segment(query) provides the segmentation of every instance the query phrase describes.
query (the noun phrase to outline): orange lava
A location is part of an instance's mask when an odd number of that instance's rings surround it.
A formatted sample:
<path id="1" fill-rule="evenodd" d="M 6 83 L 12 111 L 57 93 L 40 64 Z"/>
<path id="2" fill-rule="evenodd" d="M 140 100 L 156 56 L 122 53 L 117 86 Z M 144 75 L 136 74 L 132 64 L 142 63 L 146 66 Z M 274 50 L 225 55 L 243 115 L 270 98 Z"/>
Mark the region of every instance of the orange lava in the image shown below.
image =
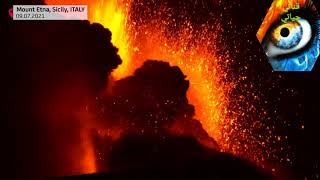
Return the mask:
<path id="1" fill-rule="evenodd" d="M 101 24 L 112 32 L 112 43 L 119 48 L 119 54 L 124 62 L 111 74 L 116 80 L 130 75 L 148 59 L 154 59 L 167 61 L 172 65 L 179 66 L 190 82 L 190 87 L 187 94 L 190 104 L 194 105 L 196 110 L 195 118 L 200 120 L 207 133 L 217 141 L 223 151 L 227 151 L 230 146 L 228 135 L 224 133 L 224 129 L 228 129 L 229 120 L 227 116 L 228 111 L 227 107 L 229 103 L 228 94 L 234 85 L 230 81 L 227 85 L 223 80 L 226 75 L 224 67 L 228 62 L 228 56 L 221 57 L 216 54 L 218 47 L 214 44 L 220 30 L 219 24 L 210 24 L 194 27 L 187 19 L 178 27 L 175 33 L 171 35 L 167 33 L 167 27 L 168 21 L 161 19 L 161 17 L 150 19 L 149 23 L 142 26 L 136 26 L 137 20 L 130 18 L 130 7 L 134 1 L 126 0 L 107 0 L 103 1 L 95 0 L 90 1 L 78 0 L 46 0 L 46 4 L 88 4 L 89 10 L 89 20 Z M 84 173 L 93 171 L 94 165 L 94 157 L 90 143 L 86 143 L 87 152 L 83 162 L 91 161 L 90 165 Z M 166 13 L 166 7 L 162 7 L 158 12 Z M 88 166 L 84 162 L 83 167 Z"/>
<path id="2" fill-rule="evenodd" d="M 130 7 L 133 1 L 127 0 L 111 0 L 107 1 L 90 2 L 89 6 L 95 11 L 89 12 L 89 17 L 91 22 L 97 22 L 101 24 L 112 31 L 112 43 L 119 48 L 119 54 L 124 62 L 112 75 L 116 80 L 130 75 L 148 59 L 154 59 L 167 61 L 172 65 L 180 67 L 190 82 L 190 87 L 188 93 L 188 98 L 191 104 L 196 107 L 196 113 L 195 118 L 200 120 L 206 131 L 219 143 L 222 148 L 228 146 L 222 133 L 227 121 L 226 114 L 227 114 L 228 96 L 227 98 L 228 91 L 232 86 L 232 84 L 227 85 L 221 80 L 225 74 L 223 69 L 218 62 L 227 62 L 228 57 L 220 57 L 215 54 L 216 47 L 214 43 L 220 29 L 218 24 L 194 27 L 187 19 L 174 35 L 167 34 L 167 28 L 168 20 L 164 20 L 159 17 L 155 17 L 142 26 L 136 26 L 139 20 L 131 18 L 130 13 Z M 166 13 L 166 6 L 159 8 L 159 12 Z"/>

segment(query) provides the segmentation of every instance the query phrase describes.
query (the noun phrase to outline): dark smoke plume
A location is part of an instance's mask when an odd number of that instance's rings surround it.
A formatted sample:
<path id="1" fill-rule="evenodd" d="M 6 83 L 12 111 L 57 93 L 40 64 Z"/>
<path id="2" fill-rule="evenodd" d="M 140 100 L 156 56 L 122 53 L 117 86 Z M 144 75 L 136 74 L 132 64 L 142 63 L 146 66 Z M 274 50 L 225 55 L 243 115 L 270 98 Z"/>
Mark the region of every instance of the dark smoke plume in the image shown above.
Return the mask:
<path id="1" fill-rule="evenodd" d="M 186 93 L 189 87 L 189 81 L 186 80 L 186 77 L 179 68 L 175 66 L 171 67 L 168 62 L 155 61 L 148 60 L 140 68 L 135 71 L 134 75 L 128 77 L 112 83 L 113 85 L 109 94 L 97 101 L 96 112 L 93 114 L 98 114 L 98 118 L 102 127 L 107 127 L 107 131 L 112 131 L 112 129 L 120 129 L 122 135 L 131 132 L 138 134 L 143 134 L 148 133 L 161 135 L 169 132 L 178 135 L 185 135 L 196 138 L 200 142 L 213 148 L 218 149 L 218 145 L 206 132 L 198 120 L 193 119 L 194 113 L 194 106 L 188 103 Z"/>
<path id="2" fill-rule="evenodd" d="M 36 180 L 48 177 L 78 174 L 82 172 L 77 159 L 81 157 L 82 151 L 78 148 L 82 141 L 80 134 L 84 124 L 77 116 L 78 110 L 96 96 L 106 86 L 108 76 L 122 61 L 117 54 L 117 50 L 111 43 L 111 32 L 98 24 L 91 24 L 86 21 L 17 21 L 7 20 L 0 28 L 1 47 L 0 52 L 1 66 L 1 97 L 3 114 L 1 128 L 1 138 L 6 147 L 1 149 L 1 153 L 5 167 L 0 179 L 29 179 Z"/>

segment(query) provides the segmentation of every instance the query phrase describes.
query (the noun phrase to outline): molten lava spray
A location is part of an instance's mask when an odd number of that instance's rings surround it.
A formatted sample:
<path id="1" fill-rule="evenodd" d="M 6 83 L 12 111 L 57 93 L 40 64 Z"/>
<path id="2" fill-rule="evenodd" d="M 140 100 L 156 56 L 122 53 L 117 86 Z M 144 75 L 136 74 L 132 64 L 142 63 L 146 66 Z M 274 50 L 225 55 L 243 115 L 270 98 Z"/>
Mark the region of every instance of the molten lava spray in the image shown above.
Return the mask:
<path id="1" fill-rule="evenodd" d="M 89 20 L 93 23 L 100 23 L 112 32 L 112 42 L 119 50 L 119 54 L 123 62 L 112 74 L 113 78 L 117 80 L 130 75 L 148 59 L 155 59 L 169 62 L 173 66 L 178 66 L 187 77 L 190 82 L 190 87 L 187 94 L 189 103 L 195 106 L 196 113 L 195 118 L 199 120 L 208 134 L 216 140 L 222 151 L 230 152 L 237 155 L 246 153 L 241 152 L 243 146 L 248 149 L 247 144 L 255 144 L 256 142 L 247 143 L 242 141 L 256 141 L 250 139 L 250 130 L 233 128 L 237 122 L 237 116 L 243 117 L 246 112 L 232 112 L 229 108 L 231 103 L 229 99 L 230 92 L 234 89 L 239 80 L 227 80 L 227 70 L 228 66 L 231 61 L 228 53 L 223 53 L 223 57 L 219 52 L 223 51 L 224 45 L 219 44 L 223 39 L 220 34 L 223 32 L 219 21 L 223 19 L 214 17 L 222 17 L 222 14 L 212 14 L 212 9 L 206 7 L 206 4 L 198 4 L 196 0 L 193 5 L 201 8 L 196 12 L 203 12 L 208 8 L 207 14 L 198 15 L 197 13 L 190 14 L 190 7 L 184 7 L 184 5 L 175 5 L 181 9 L 176 10 L 167 4 L 174 2 L 167 1 L 163 3 L 157 1 L 135 0 L 94 0 L 90 1 L 72 0 L 46 0 L 46 4 L 87 4 L 89 8 Z M 86 143 L 87 153 L 88 157 L 84 158 L 82 165 L 88 169 L 83 173 L 95 171 L 95 157 L 92 152 L 93 147 L 90 143 Z M 254 156 L 253 149 L 248 156 Z M 86 138 L 89 139 L 88 132 L 85 132 Z M 238 106 L 238 104 L 233 104 L 233 106 Z M 235 143 L 236 139 L 241 139 Z M 251 159 L 256 161 L 256 157 Z M 89 163 L 91 167 L 86 167 Z"/>
<path id="2" fill-rule="evenodd" d="M 208 21 L 199 26 L 195 27 L 188 18 L 181 22 L 177 22 L 173 19 L 170 19 L 171 9 L 164 5 L 159 7 L 158 12 L 148 20 L 149 12 L 131 12 L 134 1 L 126 0 L 121 0 L 90 1 L 47 0 L 46 4 L 88 4 L 89 10 L 89 21 L 101 24 L 112 32 L 112 43 L 119 48 L 119 54 L 124 62 L 111 74 L 116 80 L 130 75 L 148 59 L 157 59 L 167 61 L 172 65 L 179 66 L 190 82 L 190 87 L 188 93 L 188 98 L 191 104 L 195 106 L 196 112 L 196 118 L 200 120 L 204 128 L 208 133 L 212 137 L 218 142 L 222 150 L 227 150 L 229 146 L 227 135 L 223 134 L 224 130 L 229 123 L 227 117 L 228 93 L 233 84 L 230 81 L 227 86 L 223 80 L 225 75 L 223 67 L 219 62 L 228 63 L 228 56 L 221 57 L 216 54 L 217 47 L 215 43 L 220 29 L 218 22 L 210 25 Z M 92 146 L 85 140 L 87 148 L 86 156 L 83 161 L 83 166 L 88 166 L 89 161 L 94 162 L 94 157 L 89 157 L 92 153 Z M 95 169 L 91 162 L 86 172 L 91 172 Z M 169 23 L 174 29 L 171 33 L 168 27 Z M 168 18 L 162 18 L 165 13 Z M 136 8 L 143 5 L 141 2 Z M 86 131 L 85 135 L 89 134 Z"/>
<path id="3" fill-rule="evenodd" d="M 222 131 L 227 123 L 228 90 L 232 87 L 232 82 L 226 85 L 223 80 L 225 75 L 223 67 L 219 63 L 228 61 L 228 57 L 221 57 L 216 54 L 217 46 L 215 43 L 220 30 L 219 21 L 212 24 L 205 22 L 200 26 L 196 26 L 187 18 L 177 23 L 170 15 L 174 11 L 165 5 L 167 4 L 160 5 L 156 13 L 143 4 L 148 2 L 110 0 L 112 1 L 99 1 L 90 5 L 94 11 L 89 13 L 90 21 L 100 23 L 111 30 L 113 44 L 119 48 L 119 54 L 123 61 L 119 68 L 112 74 L 115 79 L 119 79 L 130 75 L 148 59 L 157 59 L 167 61 L 173 66 L 178 66 L 188 78 L 190 82 L 190 87 L 188 93 L 188 98 L 191 104 L 196 107 L 196 118 L 200 120 L 205 129 L 220 145 L 223 150 L 227 145 Z M 170 31 L 169 26 L 175 29 Z"/>
<path id="4" fill-rule="evenodd" d="M 201 120 L 204 127 L 212 137 L 221 142 L 221 130 L 227 112 L 226 107 L 228 103 L 227 96 L 229 86 L 226 86 L 222 80 L 224 75 L 223 69 L 219 64 L 223 58 L 215 54 L 216 47 L 215 42 L 217 37 L 216 34 L 219 33 L 219 24 L 204 24 L 199 27 L 194 27 L 192 23 L 187 19 L 179 24 L 172 24 L 177 29 L 170 31 L 168 27 L 174 20 L 167 18 L 162 18 L 163 14 L 171 14 L 170 9 L 164 5 L 158 9 L 157 14 L 148 19 L 151 15 L 144 11 L 151 11 L 145 8 L 143 12 L 131 12 L 133 1 L 106 1 L 106 4 L 98 3 L 93 5 L 95 10 L 90 18 L 91 21 L 100 23 L 111 30 L 113 34 L 113 42 L 119 49 L 119 53 L 124 62 L 113 74 L 116 80 L 130 75 L 148 59 L 157 59 L 167 61 L 173 66 L 179 66 L 190 81 L 190 88 L 188 94 L 188 99 L 196 108 L 196 118 Z M 138 5 L 133 8 L 139 8 L 144 4 Z M 101 16 L 100 12 L 105 12 L 105 16 Z M 223 61 L 228 59 L 224 56 Z"/>

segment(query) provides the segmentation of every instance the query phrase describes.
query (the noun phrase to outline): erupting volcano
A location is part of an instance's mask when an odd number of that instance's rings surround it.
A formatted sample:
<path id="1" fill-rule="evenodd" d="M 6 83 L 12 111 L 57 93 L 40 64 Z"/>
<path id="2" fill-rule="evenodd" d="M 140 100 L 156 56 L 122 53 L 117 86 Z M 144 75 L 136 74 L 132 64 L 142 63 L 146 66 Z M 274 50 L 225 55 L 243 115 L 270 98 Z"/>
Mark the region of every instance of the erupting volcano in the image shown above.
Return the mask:
<path id="1" fill-rule="evenodd" d="M 171 67 L 179 67 L 190 83 L 187 93 L 188 103 L 194 106 L 195 110 L 194 119 L 199 120 L 207 134 L 216 141 L 221 151 L 235 154 L 261 164 L 270 156 L 271 152 L 267 147 L 277 139 L 283 139 L 283 137 L 273 134 L 274 127 L 268 128 L 266 137 L 261 137 L 256 131 L 267 127 L 256 118 L 268 117 L 268 113 L 264 109 L 258 110 L 255 106 L 255 102 L 264 98 L 253 91 L 254 84 L 241 85 L 241 82 L 246 81 L 248 77 L 243 74 L 239 76 L 230 75 L 230 68 L 236 64 L 229 53 L 239 53 L 235 47 L 234 52 L 230 52 L 224 41 L 224 36 L 225 31 L 223 27 L 226 23 L 222 23 L 224 14 L 219 11 L 213 11 L 217 8 L 221 8 L 221 2 L 215 1 L 181 1 L 157 0 L 153 1 L 143 0 L 95 0 L 91 1 L 77 0 L 46 0 L 46 4 L 87 4 L 89 8 L 89 22 L 98 23 L 111 31 L 113 45 L 118 48 L 118 53 L 122 60 L 121 64 L 112 72 L 108 86 L 103 94 L 107 94 L 119 83 L 135 77 L 131 77 L 147 60 L 154 59 L 168 62 Z M 86 169 L 84 173 L 97 171 L 96 164 L 98 157 L 95 149 L 91 142 L 85 144 L 87 152 L 83 162 Z M 96 130 L 96 135 L 105 136 L 105 127 L 92 126 Z M 243 87 L 246 88 L 247 97 L 240 93 L 231 96 L 231 94 Z M 84 139 L 91 139 L 91 130 L 85 129 L 85 135 Z M 242 119 L 248 117 L 247 113 L 257 115 L 246 122 Z M 119 131 L 111 132 L 116 138 L 121 130 L 121 126 Z M 232 26 L 230 21 L 227 26 Z M 246 100 L 250 97 L 251 101 Z M 124 95 L 120 94 L 119 98 Z"/>

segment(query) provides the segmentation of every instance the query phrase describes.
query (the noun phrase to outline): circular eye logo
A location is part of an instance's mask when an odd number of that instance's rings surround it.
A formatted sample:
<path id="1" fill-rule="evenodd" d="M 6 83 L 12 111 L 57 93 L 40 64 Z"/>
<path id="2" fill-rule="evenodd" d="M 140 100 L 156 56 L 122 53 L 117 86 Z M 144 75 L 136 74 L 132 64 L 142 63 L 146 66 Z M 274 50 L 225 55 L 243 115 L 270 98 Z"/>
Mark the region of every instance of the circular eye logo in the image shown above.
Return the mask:
<path id="1" fill-rule="evenodd" d="M 262 46 L 262 47 L 266 54 L 270 64 L 274 71 L 311 71 L 320 55 L 320 16 L 312 0 L 274 0 L 266 16 L 257 33 L 257 37 Z"/>
<path id="2" fill-rule="evenodd" d="M 299 23 L 297 22 L 291 22 L 284 24 L 280 25 L 274 29 L 271 33 L 272 38 L 272 42 L 278 47 L 280 48 L 287 49 L 294 47 L 301 41 L 303 34 L 303 29 Z"/>

